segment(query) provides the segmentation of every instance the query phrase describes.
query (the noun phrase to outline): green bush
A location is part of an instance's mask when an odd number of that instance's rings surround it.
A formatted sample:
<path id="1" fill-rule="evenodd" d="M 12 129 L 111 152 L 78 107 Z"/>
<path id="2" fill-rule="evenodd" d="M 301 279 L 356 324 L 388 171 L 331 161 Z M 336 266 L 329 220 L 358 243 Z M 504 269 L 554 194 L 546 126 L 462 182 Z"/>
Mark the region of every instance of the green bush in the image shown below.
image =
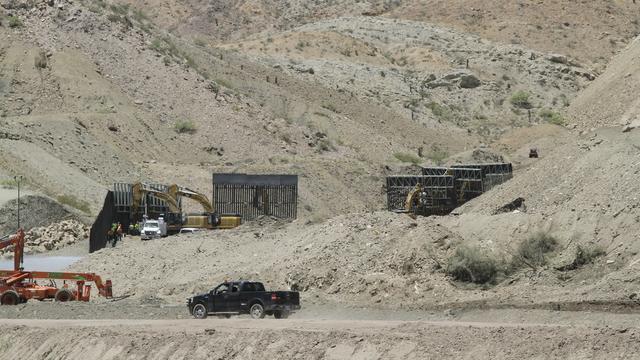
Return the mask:
<path id="1" fill-rule="evenodd" d="M 174 127 L 175 131 L 182 134 L 182 133 L 186 133 L 191 134 L 195 133 L 197 130 L 193 122 L 188 120 L 186 121 L 179 121 L 175 123 Z"/>
<path id="2" fill-rule="evenodd" d="M 14 16 L 9 16 L 8 19 L 8 24 L 10 28 L 15 28 L 22 27 L 23 25 L 23 23 L 18 17 Z"/>
<path id="3" fill-rule="evenodd" d="M 90 212 L 90 206 L 88 202 L 79 199 L 72 195 L 62 195 L 57 197 L 57 201 L 62 204 L 65 205 L 75 208 L 84 212 L 85 213 L 89 214 Z"/>
<path id="4" fill-rule="evenodd" d="M 457 248 L 453 256 L 448 259 L 448 263 L 446 269 L 447 274 L 456 280 L 480 284 L 484 284 L 494 282 L 497 276 L 499 268 L 499 262 L 489 254 L 480 248 L 466 245 L 463 245 Z"/>
<path id="5" fill-rule="evenodd" d="M 402 162 L 415 164 L 419 164 L 422 163 L 422 159 L 421 159 L 415 155 L 408 153 L 407 153 L 398 152 L 393 154 L 395 158 Z"/>
<path id="6" fill-rule="evenodd" d="M 530 265 L 536 266 L 537 265 L 542 265 L 546 263 L 546 254 L 553 251 L 559 242 L 555 237 L 543 232 L 537 232 L 522 242 L 518 248 L 517 255 L 522 261 Z"/>
<path id="7" fill-rule="evenodd" d="M 540 111 L 539 115 L 541 116 L 543 120 L 552 124 L 559 125 L 561 126 L 565 124 L 564 118 L 560 114 L 548 109 L 545 109 Z"/>
<path id="8" fill-rule="evenodd" d="M 517 91 L 511 96 L 510 100 L 511 104 L 519 108 L 528 109 L 529 109 L 533 106 L 532 105 L 529 99 L 530 95 L 527 92 L 523 91 Z"/>

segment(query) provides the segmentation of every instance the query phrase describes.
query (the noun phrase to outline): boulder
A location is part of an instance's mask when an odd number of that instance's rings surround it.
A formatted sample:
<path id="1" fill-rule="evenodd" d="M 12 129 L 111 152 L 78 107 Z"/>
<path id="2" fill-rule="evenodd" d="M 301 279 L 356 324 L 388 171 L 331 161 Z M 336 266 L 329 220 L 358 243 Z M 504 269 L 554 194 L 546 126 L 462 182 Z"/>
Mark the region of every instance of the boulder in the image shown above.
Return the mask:
<path id="1" fill-rule="evenodd" d="M 481 85 L 481 81 L 474 75 L 470 74 L 464 74 L 466 75 L 461 76 L 459 86 L 462 88 L 466 89 L 470 89 L 475 88 Z"/>

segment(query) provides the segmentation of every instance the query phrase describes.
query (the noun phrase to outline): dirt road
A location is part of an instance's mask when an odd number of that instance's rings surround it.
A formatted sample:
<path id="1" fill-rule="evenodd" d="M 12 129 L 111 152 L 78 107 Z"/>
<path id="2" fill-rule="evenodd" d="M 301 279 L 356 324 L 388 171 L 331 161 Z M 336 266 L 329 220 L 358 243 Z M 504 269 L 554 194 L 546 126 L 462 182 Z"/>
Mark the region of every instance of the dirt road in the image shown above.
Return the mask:
<path id="1" fill-rule="evenodd" d="M 305 318 L 252 320 L 247 318 L 223 319 L 212 318 L 201 321 L 188 319 L 178 320 L 86 320 L 1 319 L 0 326 L 5 330 L 0 333 L 0 359 L 10 359 L 19 353 L 25 358 L 52 359 L 80 358 L 103 359 L 252 359 L 271 355 L 283 359 L 485 359 L 560 358 L 565 359 L 632 358 L 640 351 L 638 315 L 603 316 L 591 313 L 575 313 L 490 311 L 463 315 L 459 318 L 495 317 L 496 321 L 442 320 L 397 321 L 391 320 L 321 320 Z M 607 319 L 607 324 L 598 324 L 600 318 Z"/>

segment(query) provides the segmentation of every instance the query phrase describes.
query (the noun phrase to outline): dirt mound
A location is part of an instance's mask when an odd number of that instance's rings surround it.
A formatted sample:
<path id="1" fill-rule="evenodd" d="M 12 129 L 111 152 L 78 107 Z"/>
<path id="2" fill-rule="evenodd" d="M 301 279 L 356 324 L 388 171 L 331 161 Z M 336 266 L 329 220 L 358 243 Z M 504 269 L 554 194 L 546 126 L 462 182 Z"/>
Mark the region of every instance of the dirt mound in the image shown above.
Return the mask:
<path id="1" fill-rule="evenodd" d="M 29 195 L 20 198 L 20 224 L 22 228 L 28 230 L 38 227 L 47 226 L 53 223 L 73 218 L 76 216 L 59 203 L 47 197 L 35 195 Z M 14 199 L 6 203 L 0 210 L 0 234 L 9 234 L 17 231 L 18 216 L 17 211 L 17 200 Z"/>
<path id="2" fill-rule="evenodd" d="M 549 359 L 562 359 L 623 358 L 639 351 L 637 328 L 579 327 L 484 323 L 349 321 L 244 320 L 168 321 L 140 321 L 116 320 L 96 322 L 78 321 L 21 321 L 15 322 L 4 320 L 0 341 L 4 343 L 0 358 L 12 359 L 17 352 L 29 358 L 72 358 L 83 356 L 96 360 L 120 358 L 170 359 L 253 359 L 265 356 L 292 359 L 422 359 L 427 358 L 450 359 L 517 359 L 537 357 L 542 354 Z"/>
<path id="3" fill-rule="evenodd" d="M 586 89 L 580 94 L 570 106 L 569 113 L 573 121 L 583 129 L 595 128 L 605 126 L 622 126 L 640 119 L 640 103 L 636 95 L 640 89 L 640 77 L 638 73 L 640 69 L 640 38 L 636 38 L 620 54 L 613 58 L 604 72 Z"/>

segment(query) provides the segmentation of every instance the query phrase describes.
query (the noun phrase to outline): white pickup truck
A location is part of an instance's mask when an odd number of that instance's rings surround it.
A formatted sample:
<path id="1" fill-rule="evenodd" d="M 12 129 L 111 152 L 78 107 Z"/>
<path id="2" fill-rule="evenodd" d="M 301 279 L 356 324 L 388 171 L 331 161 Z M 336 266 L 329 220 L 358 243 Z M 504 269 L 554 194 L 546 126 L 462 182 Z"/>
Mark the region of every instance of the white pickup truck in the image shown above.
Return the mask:
<path id="1" fill-rule="evenodd" d="M 162 218 L 155 220 L 149 219 L 144 222 L 141 231 L 141 240 L 148 240 L 167 236 L 167 225 Z"/>

